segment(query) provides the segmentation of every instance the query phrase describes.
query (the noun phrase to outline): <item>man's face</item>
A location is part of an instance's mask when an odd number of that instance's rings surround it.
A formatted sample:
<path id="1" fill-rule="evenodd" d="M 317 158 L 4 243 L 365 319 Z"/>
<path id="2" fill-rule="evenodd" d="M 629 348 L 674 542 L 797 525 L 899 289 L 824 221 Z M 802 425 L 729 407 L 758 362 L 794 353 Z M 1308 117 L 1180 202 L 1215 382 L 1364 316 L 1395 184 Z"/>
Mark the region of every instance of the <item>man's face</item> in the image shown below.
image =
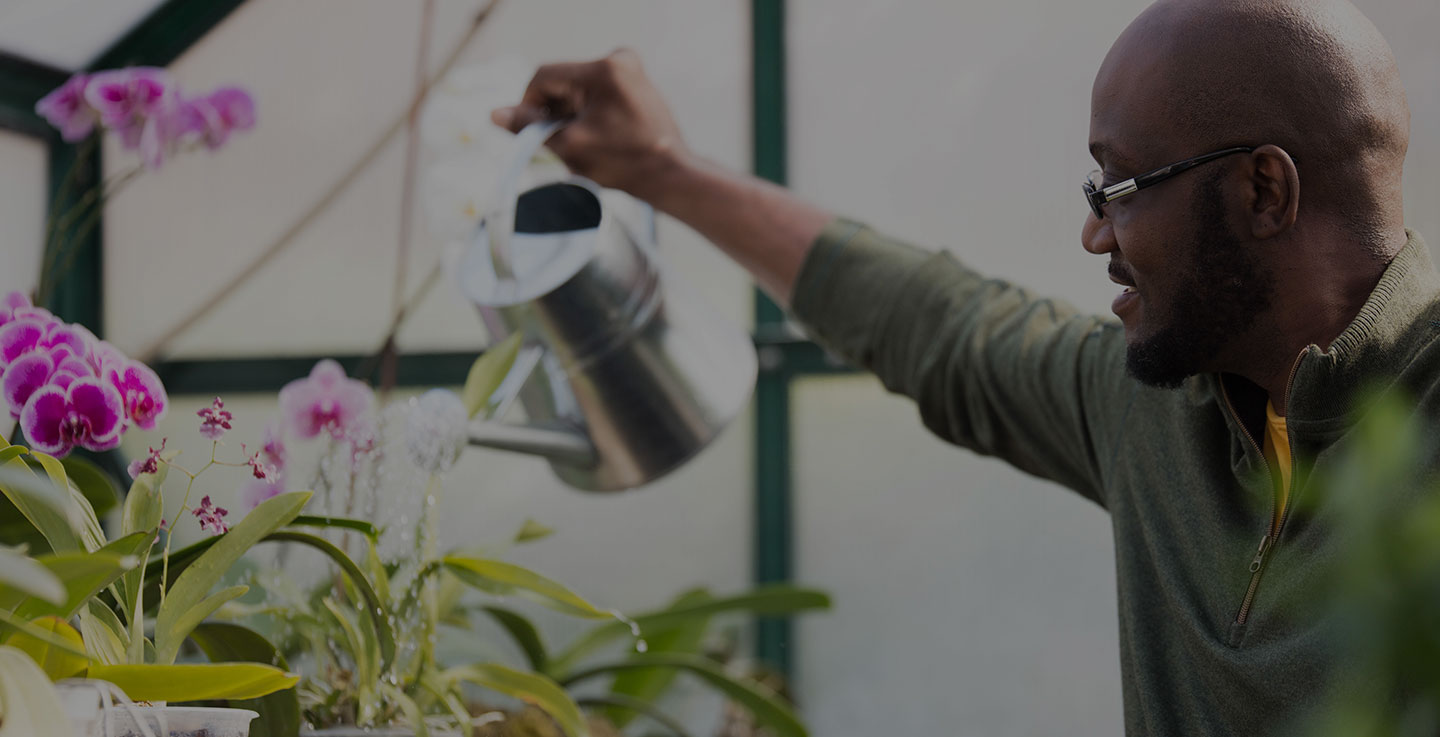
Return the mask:
<path id="1" fill-rule="evenodd" d="M 1227 227 L 1223 186 L 1226 172 L 1218 169 L 1212 173 L 1190 172 L 1195 183 L 1187 188 L 1189 217 L 1181 217 L 1173 227 L 1173 236 L 1116 248 L 1112 253 L 1112 275 L 1134 285 L 1133 293 L 1118 300 L 1117 312 L 1125 326 L 1127 339 L 1126 370 L 1144 384 L 1173 389 L 1190 376 L 1216 368 L 1240 339 L 1251 332 L 1259 315 L 1270 306 L 1275 278 L 1258 264 L 1253 252 Z"/>
<path id="2" fill-rule="evenodd" d="M 1252 336 L 1256 321 L 1272 302 L 1275 280 L 1254 245 L 1241 238 L 1236 215 L 1244 182 L 1231 158 L 1215 160 L 1105 205 L 1103 218 L 1087 215 L 1081 242 L 1089 252 L 1110 257 L 1109 274 L 1124 289 L 1111 307 L 1124 324 L 1127 342 L 1127 371 L 1138 380 L 1154 386 L 1173 387 L 1190 376 L 1236 364 Z M 1223 147 L 1212 141 L 1188 140 L 1160 102 L 1173 92 L 1163 45 L 1140 30 L 1128 30 L 1111 50 L 1096 79 L 1092 97 L 1090 147 L 1108 185 Z"/>

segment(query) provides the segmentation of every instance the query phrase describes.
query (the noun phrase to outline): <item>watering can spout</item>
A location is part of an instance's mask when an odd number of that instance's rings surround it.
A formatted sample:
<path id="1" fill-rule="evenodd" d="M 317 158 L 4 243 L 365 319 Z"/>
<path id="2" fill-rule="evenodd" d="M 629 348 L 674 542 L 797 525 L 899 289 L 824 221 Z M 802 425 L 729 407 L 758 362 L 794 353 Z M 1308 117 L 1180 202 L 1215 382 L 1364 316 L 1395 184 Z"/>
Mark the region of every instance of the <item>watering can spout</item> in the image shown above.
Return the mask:
<path id="1" fill-rule="evenodd" d="M 581 469 L 593 468 L 598 460 L 595 446 L 582 431 L 557 424 L 551 427 L 530 425 L 516 425 L 495 421 L 475 421 L 469 425 L 469 444 L 476 446 L 540 456 L 554 463 Z"/>

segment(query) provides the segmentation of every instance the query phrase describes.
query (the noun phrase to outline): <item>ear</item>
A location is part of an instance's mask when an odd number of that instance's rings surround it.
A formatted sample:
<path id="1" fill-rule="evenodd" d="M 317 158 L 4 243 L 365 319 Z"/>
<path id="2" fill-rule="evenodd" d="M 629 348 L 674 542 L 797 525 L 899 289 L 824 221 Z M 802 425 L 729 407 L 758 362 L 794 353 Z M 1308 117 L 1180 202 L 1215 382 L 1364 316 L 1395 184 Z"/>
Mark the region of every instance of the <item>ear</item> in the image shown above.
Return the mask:
<path id="1" fill-rule="evenodd" d="M 1297 220 L 1300 190 L 1298 172 L 1294 161 L 1287 152 L 1275 145 L 1267 144 L 1258 148 L 1250 154 L 1249 186 L 1246 191 L 1247 213 L 1253 237 L 1258 240 L 1274 238 L 1290 230 Z"/>

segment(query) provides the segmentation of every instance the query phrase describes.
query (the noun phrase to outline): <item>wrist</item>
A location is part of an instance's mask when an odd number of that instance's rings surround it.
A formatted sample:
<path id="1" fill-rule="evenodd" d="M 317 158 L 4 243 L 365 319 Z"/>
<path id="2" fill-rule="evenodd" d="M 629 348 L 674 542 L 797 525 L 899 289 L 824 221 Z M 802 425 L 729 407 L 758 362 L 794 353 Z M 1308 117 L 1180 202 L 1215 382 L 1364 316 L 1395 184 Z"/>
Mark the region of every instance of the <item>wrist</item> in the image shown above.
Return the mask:
<path id="1" fill-rule="evenodd" d="M 697 183 L 702 179 L 707 164 L 682 145 L 662 147 L 654 152 L 633 185 L 626 188 L 630 194 L 648 203 L 657 210 L 672 215 L 690 199 Z"/>

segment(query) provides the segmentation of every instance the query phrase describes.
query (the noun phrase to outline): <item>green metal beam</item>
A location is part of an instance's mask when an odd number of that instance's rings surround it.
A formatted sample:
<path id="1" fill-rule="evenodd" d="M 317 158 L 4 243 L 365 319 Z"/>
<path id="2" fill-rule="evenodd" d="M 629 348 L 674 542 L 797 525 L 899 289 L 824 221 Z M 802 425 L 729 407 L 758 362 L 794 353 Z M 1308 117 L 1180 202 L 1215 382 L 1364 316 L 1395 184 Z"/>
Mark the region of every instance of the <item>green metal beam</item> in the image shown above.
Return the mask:
<path id="1" fill-rule="evenodd" d="M 222 22 L 236 9 L 243 4 L 244 0 L 168 0 L 153 11 L 126 34 L 86 65 L 89 71 L 134 65 L 167 66 Z"/>
<path id="2" fill-rule="evenodd" d="M 755 525 L 754 580 L 759 584 L 789 580 L 792 575 L 789 375 L 783 370 L 783 353 L 773 348 L 761 348 L 761 370 L 755 392 Z M 756 175 L 780 185 L 786 184 L 785 14 L 785 0 L 751 0 L 752 60 L 753 170 Z M 793 672 L 792 632 L 790 619 L 765 617 L 757 620 L 756 657 L 788 678 Z M 757 289 L 754 296 L 756 332 L 777 328 L 786 319 L 782 310 Z"/>
<path id="3" fill-rule="evenodd" d="M 174 395 L 199 394 L 260 393 L 275 392 L 292 380 L 305 377 L 323 356 L 263 357 L 164 361 L 154 367 L 169 393 Z M 461 386 L 479 353 L 453 352 L 432 352 L 401 355 L 397 360 L 396 386 L 401 387 Z M 356 355 L 331 356 L 345 369 L 348 375 L 374 382 L 378 377 L 378 371 L 368 376 L 358 376 L 357 372 L 370 361 L 368 356 Z"/>
<path id="4" fill-rule="evenodd" d="M 69 74 L 63 70 L 0 52 L 0 128 L 49 141 L 59 138 L 57 132 L 43 119 L 36 114 L 34 108 L 37 101 L 68 79 Z"/>
<path id="5" fill-rule="evenodd" d="M 80 208 L 80 213 L 93 212 L 74 219 L 72 210 L 85 194 L 103 182 L 102 156 L 99 145 L 71 144 L 55 139 L 50 145 L 49 168 L 49 221 L 70 222 L 60 235 L 59 245 L 53 258 L 55 285 L 46 305 L 54 313 L 67 321 L 79 323 L 92 330 L 98 337 L 103 337 L 103 215 L 92 208 Z M 64 192 L 64 181 L 67 175 L 75 176 L 75 183 Z"/>

